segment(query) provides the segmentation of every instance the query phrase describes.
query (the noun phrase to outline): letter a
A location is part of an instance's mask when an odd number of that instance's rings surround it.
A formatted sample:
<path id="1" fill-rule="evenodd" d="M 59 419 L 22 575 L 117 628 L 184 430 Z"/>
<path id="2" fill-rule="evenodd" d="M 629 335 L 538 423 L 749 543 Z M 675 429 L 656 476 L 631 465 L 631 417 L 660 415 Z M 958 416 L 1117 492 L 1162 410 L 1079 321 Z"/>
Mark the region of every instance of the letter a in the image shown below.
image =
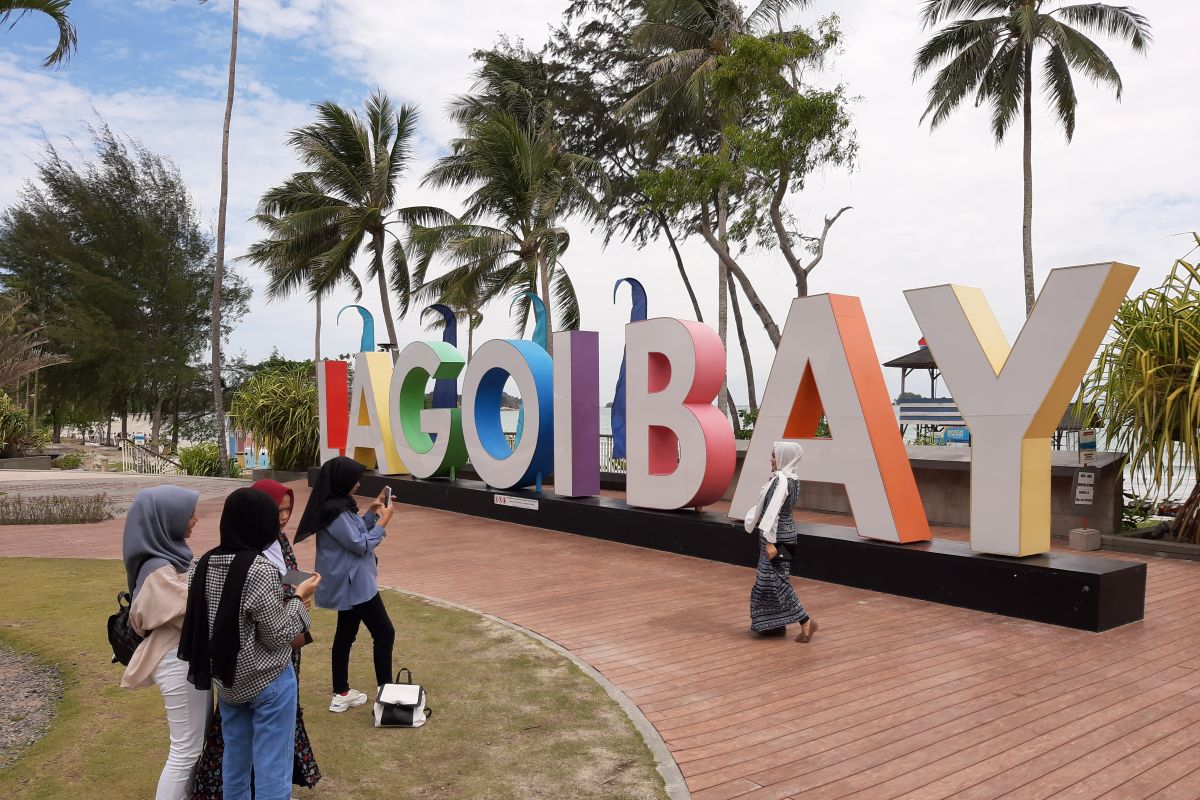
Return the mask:
<path id="1" fill-rule="evenodd" d="M 349 426 L 346 444 L 346 453 L 364 465 L 383 474 L 402 474 L 408 472 L 398 454 L 392 434 L 388 402 L 392 364 L 390 354 L 361 352 L 355 355 L 355 367 L 349 415 Z"/>
<path id="2" fill-rule="evenodd" d="M 930 531 L 859 299 L 851 296 L 823 295 L 793 300 L 729 515 L 743 518 L 768 478 L 773 443 L 778 440 L 803 440 L 804 456 L 797 471 L 801 480 L 844 484 L 860 536 L 899 543 L 930 540 Z M 832 439 L 813 439 L 822 412 L 826 418 Z"/>
<path id="3" fill-rule="evenodd" d="M 1050 551 L 1050 441 L 1138 270 L 1119 263 L 1105 263 L 1052 270 L 1033 310 L 1011 349 L 981 290 L 949 284 L 904 292 L 972 437 L 970 519 L 971 549 L 999 555 L 1024 556 Z"/>

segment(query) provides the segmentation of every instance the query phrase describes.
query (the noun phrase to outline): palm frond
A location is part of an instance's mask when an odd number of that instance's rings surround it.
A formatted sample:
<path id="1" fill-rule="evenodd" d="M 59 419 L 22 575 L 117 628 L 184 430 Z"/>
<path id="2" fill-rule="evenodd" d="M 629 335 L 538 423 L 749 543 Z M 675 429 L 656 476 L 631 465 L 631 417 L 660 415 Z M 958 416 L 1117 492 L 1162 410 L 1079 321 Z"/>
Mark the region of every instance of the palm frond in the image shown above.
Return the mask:
<path id="1" fill-rule="evenodd" d="M 1064 6 L 1049 12 L 1070 24 L 1103 33 L 1126 43 L 1136 52 L 1143 52 L 1153 40 L 1148 19 L 1127 6 L 1113 6 L 1101 3 L 1092 3 Z"/>

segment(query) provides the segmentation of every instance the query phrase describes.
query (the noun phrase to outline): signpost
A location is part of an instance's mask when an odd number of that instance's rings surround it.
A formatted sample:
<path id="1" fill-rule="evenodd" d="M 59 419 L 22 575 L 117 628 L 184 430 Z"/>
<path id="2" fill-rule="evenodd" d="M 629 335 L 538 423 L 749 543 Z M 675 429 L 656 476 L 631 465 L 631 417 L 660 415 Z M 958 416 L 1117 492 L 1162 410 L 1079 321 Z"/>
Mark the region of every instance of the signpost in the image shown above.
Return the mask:
<path id="1" fill-rule="evenodd" d="M 1096 430 L 1093 428 L 1088 428 L 1080 431 L 1079 440 L 1079 462 L 1081 466 L 1089 466 L 1095 463 L 1097 451 L 1096 448 Z"/>

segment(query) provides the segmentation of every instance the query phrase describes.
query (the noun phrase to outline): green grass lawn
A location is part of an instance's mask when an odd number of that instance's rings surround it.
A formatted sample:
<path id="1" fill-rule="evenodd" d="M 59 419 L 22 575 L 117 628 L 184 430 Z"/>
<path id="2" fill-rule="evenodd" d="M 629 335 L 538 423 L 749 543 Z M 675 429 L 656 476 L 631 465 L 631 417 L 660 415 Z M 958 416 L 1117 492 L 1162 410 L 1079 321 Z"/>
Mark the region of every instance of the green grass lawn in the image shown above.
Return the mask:
<path id="1" fill-rule="evenodd" d="M 666 798 L 649 750 L 615 703 L 572 663 L 534 641 L 492 621 L 393 592 L 383 593 L 397 631 L 396 666 L 408 666 L 426 689 L 435 716 L 419 730 L 373 729 L 369 704 L 339 715 L 329 713 L 329 650 L 335 615 L 325 611 L 314 612 L 314 644 L 306 648 L 301 680 L 305 719 L 324 778 L 314 791 L 295 789 L 298 797 L 368 800 L 375 798 Z M 125 580 L 119 561 L 0 559 L 0 638 L 16 649 L 30 651 L 62 670 L 65 694 L 48 734 L 13 765 L 0 771 L 0 798 L 151 798 L 166 754 L 168 733 L 158 689 L 124 690 L 118 687 L 121 666 L 111 664 L 104 623 Z M 362 629 L 352 657 L 351 685 L 373 693 L 369 635 Z"/>

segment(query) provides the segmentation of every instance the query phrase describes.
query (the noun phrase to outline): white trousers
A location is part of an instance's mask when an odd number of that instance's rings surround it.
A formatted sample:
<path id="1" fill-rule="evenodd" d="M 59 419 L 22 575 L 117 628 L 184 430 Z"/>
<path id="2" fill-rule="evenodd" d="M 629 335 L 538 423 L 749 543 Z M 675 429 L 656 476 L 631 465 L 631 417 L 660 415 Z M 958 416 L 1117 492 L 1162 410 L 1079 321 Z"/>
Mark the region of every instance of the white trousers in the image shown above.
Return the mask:
<path id="1" fill-rule="evenodd" d="M 187 681 L 188 663 L 179 660 L 174 652 L 168 652 L 160 661 L 153 674 L 154 681 L 161 691 L 165 705 L 170 737 L 169 754 L 158 784 L 155 800 L 188 800 L 197 763 L 203 748 L 207 726 L 211 715 L 211 692 L 197 690 Z"/>

